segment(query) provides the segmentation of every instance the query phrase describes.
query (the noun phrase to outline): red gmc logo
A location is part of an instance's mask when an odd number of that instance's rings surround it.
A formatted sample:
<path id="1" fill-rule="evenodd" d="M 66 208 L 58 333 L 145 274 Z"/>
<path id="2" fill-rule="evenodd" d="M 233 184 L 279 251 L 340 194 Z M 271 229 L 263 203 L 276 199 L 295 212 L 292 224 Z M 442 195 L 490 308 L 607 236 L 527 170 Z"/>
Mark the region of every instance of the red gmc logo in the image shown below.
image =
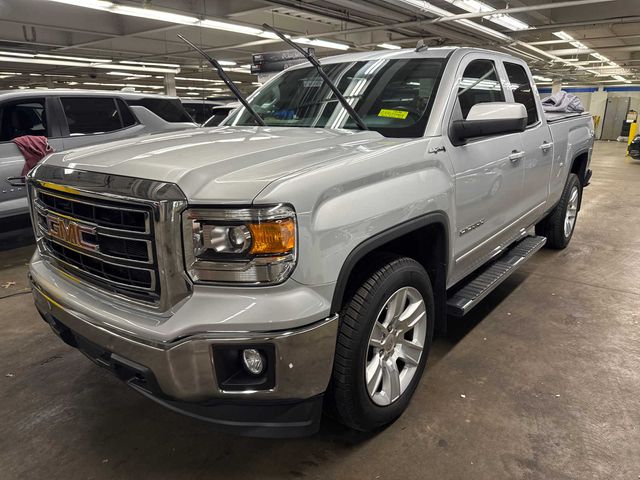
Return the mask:
<path id="1" fill-rule="evenodd" d="M 98 245 L 90 241 L 85 234 L 95 236 L 96 228 L 80 224 L 74 221 L 50 214 L 46 216 L 47 228 L 49 235 L 71 245 L 85 250 L 94 251 L 98 251 Z"/>

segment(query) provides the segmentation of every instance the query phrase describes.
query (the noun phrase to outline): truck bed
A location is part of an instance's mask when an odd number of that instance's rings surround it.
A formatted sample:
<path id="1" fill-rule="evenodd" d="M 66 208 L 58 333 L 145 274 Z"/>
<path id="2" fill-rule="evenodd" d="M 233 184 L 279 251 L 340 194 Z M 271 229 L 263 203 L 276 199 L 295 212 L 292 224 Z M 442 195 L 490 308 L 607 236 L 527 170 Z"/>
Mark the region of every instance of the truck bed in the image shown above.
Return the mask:
<path id="1" fill-rule="evenodd" d="M 545 112 L 545 116 L 548 124 L 555 123 L 561 121 L 578 117 L 586 116 L 590 116 L 590 113 L 587 111 L 579 113 L 575 112 Z"/>

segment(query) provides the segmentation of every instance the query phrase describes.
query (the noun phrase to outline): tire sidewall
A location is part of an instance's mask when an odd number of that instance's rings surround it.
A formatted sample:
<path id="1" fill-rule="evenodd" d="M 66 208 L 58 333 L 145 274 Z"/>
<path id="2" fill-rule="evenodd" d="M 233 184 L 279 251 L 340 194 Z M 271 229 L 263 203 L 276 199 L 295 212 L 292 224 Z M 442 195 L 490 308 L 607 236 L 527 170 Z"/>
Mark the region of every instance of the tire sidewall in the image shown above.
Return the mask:
<path id="1" fill-rule="evenodd" d="M 434 323 L 434 312 L 432 288 L 427 273 L 417 264 L 404 266 L 391 277 L 378 284 L 370 296 L 367 307 L 363 311 L 361 317 L 361 330 L 359 334 L 361 339 L 354 362 L 354 371 L 357 372 L 354 393 L 362 416 L 368 424 L 377 427 L 388 423 L 399 417 L 406 408 L 419 382 L 425 367 L 433 335 Z M 368 349 L 368 341 L 378 314 L 393 293 L 403 287 L 411 286 L 419 291 L 425 304 L 427 319 L 427 329 L 424 347 L 420 362 L 410 384 L 397 400 L 388 406 L 380 406 L 375 404 L 369 395 L 366 385 L 365 372 L 366 357 Z"/>
<path id="2" fill-rule="evenodd" d="M 564 246 L 568 245 L 575 231 L 582 198 L 582 191 L 578 177 L 574 173 L 569 177 L 563 197 L 563 203 L 562 216 L 561 218 L 562 222 L 559 222 L 559 227 L 562 228 L 561 234 L 562 236 Z M 564 231 L 564 222 L 567 212 L 572 191 L 575 186 L 578 192 L 578 208 L 576 212 L 576 216 L 571 231 L 567 237 Z"/>

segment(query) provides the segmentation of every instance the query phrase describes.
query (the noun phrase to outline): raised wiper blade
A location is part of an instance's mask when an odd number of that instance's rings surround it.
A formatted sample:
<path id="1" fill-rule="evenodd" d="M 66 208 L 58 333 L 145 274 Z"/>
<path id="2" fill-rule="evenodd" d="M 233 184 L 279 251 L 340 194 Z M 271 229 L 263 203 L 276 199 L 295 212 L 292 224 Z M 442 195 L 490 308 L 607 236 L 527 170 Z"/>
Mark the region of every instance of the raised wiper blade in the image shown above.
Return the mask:
<path id="1" fill-rule="evenodd" d="M 362 130 L 368 130 L 368 129 L 363 120 L 348 102 L 329 77 L 325 74 L 316 58 L 294 42 L 289 39 L 276 29 L 265 23 L 261 26 L 266 30 L 272 32 L 276 35 L 283 41 L 302 54 L 316 69 L 318 73 L 334 94 L 348 113 L 353 119 L 357 125 Z"/>
<path id="2" fill-rule="evenodd" d="M 180 34 L 176 35 L 199 53 L 216 69 L 218 75 L 247 110 L 259 126 L 265 126 L 263 119 L 258 115 L 243 96 L 237 87 L 228 76 L 218 61 Z"/>

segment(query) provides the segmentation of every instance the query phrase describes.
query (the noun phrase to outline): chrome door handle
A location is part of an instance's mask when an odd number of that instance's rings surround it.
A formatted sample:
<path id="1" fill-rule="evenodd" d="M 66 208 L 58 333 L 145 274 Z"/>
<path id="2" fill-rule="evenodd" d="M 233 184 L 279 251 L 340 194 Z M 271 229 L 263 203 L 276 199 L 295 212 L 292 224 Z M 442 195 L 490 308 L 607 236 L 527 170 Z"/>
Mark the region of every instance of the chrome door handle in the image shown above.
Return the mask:
<path id="1" fill-rule="evenodd" d="M 540 149 L 544 152 L 548 151 L 549 149 L 553 147 L 553 143 L 551 142 L 544 142 L 542 143 L 544 144 L 540 145 Z"/>
<path id="2" fill-rule="evenodd" d="M 19 177 L 7 177 L 6 180 L 12 187 L 22 187 L 26 186 L 26 178 L 23 176 Z"/>
<path id="3" fill-rule="evenodd" d="M 525 152 L 523 151 L 515 151 L 515 150 L 509 155 L 509 159 L 512 163 L 516 163 L 525 156 Z"/>

